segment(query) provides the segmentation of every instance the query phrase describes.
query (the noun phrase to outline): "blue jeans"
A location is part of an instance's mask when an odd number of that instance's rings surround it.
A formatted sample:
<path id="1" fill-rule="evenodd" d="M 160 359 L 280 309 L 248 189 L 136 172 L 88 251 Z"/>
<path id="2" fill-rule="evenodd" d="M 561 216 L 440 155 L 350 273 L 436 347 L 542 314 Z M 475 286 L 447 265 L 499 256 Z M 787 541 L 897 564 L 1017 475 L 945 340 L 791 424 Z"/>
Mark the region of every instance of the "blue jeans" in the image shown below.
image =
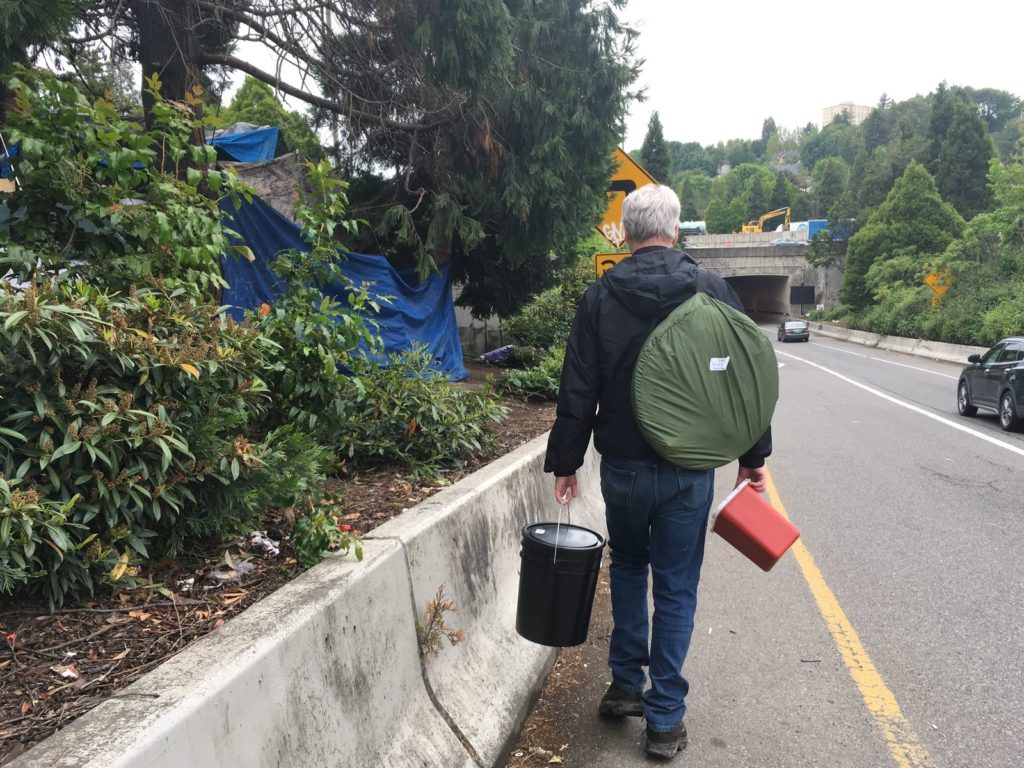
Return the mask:
<path id="1" fill-rule="evenodd" d="M 641 692 L 648 728 L 653 731 L 669 731 L 683 719 L 689 684 L 681 672 L 691 640 L 709 509 L 714 493 L 714 470 L 691 471 L 668 463 L 603 457 L 601 464 L 601 487 L 605 503 L 611 560 L 610 569 L 613 622 L 609 658 L 613 682 L 626 691 Z M 648 569 L 652 572 L 654 612 L 648 643 Z M 651 687 L 645 691 L 644 666 L 648 667 Z"/>

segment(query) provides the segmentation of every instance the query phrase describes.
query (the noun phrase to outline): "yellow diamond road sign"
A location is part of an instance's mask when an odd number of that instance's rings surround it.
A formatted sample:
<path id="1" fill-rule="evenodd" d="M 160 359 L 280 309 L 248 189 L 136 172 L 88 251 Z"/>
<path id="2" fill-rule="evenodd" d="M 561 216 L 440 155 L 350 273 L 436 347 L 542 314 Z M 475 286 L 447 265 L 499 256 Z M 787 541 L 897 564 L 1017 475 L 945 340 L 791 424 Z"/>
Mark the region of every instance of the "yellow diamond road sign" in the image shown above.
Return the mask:
<path id="1" fill-rule="evenodd" d="M 947 291 L 951 283 L 951 277 L 947 268 L 928 274 L 923 280 L 936 294 L 941 295 Z"/>
<path id="2" fill-rule="evenodd" d="M 658 182 L 620 148 L 616 148 L 613 153 L 617 166 L 611 177 L 607 191 L 608 205 L 598 230 L 611 244 L 617 248 L 622 246 L 625 240 L 622 224 L 622 204 L 628 194 L 645 185 Z"/>

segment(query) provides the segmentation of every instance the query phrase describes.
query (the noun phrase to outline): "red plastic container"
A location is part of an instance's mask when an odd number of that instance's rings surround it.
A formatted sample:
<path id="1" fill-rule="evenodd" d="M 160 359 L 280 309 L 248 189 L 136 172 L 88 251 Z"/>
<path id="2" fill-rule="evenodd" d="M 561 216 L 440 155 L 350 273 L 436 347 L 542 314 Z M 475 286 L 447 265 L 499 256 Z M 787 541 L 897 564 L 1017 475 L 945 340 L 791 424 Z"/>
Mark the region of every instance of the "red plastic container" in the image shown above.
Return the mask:
<path id="1" fill-rule="evenodd" d="M 750 488 L 748 480 L 738 485 L 719 507 L 713 530 L 753 562 L 765 571 L 769 571 L 799 537 L 799 531 L 760 494 Z"/>

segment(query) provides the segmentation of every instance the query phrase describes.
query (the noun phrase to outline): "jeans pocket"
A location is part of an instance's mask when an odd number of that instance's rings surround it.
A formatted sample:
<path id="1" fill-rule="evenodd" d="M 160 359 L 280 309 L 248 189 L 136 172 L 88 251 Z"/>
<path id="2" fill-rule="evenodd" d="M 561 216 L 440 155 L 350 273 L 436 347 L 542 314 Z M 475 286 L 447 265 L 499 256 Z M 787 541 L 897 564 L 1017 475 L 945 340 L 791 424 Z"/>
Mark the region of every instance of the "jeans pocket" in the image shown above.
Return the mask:
<path id="1" fill-rule="evenodd" d="M 606 461 L 602 461 L 600 466 L 601 490 L 606 506 L 611 507 L 627 507 L 631 505 L 633 487 L 635 483 L 636 475 L 634 471 L 622 469 L 612 466 Z"/>
<path id="2" fill-rule="evenodd" d="M 695 509 L 701 509 L 710 505 L 713 497 L 714 487 L 714 470 L 690 470 L 676 467 L 676 474 L 680 496 L 686 506 Z"/>

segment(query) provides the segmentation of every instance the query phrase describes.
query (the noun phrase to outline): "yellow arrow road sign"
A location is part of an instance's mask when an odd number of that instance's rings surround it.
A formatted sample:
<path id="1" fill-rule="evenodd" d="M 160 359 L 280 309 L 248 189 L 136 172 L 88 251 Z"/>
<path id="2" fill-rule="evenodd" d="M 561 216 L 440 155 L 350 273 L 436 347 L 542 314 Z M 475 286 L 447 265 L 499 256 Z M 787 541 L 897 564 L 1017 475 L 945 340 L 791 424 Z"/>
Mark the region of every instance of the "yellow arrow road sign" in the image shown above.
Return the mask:
<path id="1" fill-rule="evenodd" d="M 595 263 L 595 270 L 597 277 L 601 277 L 604 273 L 612 268 L 625 258 L 631 255 L 626 252 L 620 252 L 616 253 L 599 253 L 594 255 Z"/>
<path id="2" fill-rule="evenodd" d="M 645 185 L 658 182 L 650 174 L 620 148 L 616 148 L 613 153 L 617 166 L 611 177 L 607 191 L 608 205 L 598 230 L 615 248 L 621 247 L 625 240 L 621 222 L 622 216 L 622 204 L 628 194 Z"/>

